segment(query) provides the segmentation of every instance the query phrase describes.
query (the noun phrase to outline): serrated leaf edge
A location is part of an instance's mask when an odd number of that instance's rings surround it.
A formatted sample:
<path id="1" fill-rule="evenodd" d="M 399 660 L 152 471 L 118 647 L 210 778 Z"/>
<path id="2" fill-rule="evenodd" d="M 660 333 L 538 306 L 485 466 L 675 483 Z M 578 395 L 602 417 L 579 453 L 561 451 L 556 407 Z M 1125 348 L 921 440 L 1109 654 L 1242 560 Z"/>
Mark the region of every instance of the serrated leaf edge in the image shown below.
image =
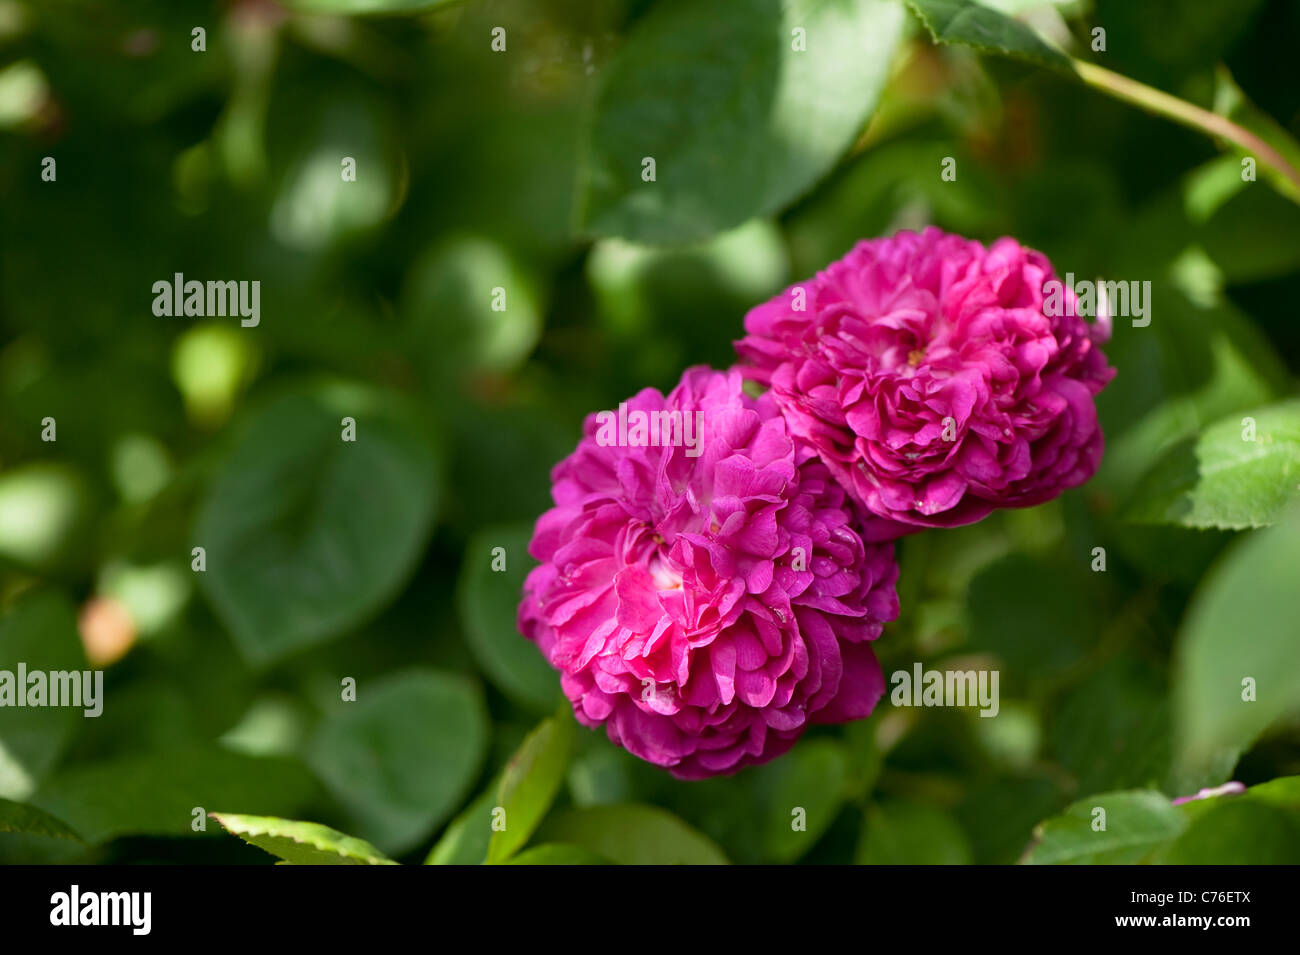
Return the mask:
<path id="1" fill-rule="evenodd" d="M 272 856 L 275 854 L 243 837 L 247 836 L 267 836 L 284 839 L 326 853 L 332 852 L 342 858 L 363 859 L 370 865 L 399 865 L 396 861 L 379 854 L 374 857 L 370 857 L 352 854 L 342 849 L 323 845 L 280 832 L 274 832 L 269 828 L 246 827 L 242 830 L 233 829 L 227 822 L 227 817 L 249 818 L 240 814 L 210 812 L 209 816 L 216 819 L 226 830 L 248 844 Z M 283 859 L 283 864 L 293 864 Z"/>

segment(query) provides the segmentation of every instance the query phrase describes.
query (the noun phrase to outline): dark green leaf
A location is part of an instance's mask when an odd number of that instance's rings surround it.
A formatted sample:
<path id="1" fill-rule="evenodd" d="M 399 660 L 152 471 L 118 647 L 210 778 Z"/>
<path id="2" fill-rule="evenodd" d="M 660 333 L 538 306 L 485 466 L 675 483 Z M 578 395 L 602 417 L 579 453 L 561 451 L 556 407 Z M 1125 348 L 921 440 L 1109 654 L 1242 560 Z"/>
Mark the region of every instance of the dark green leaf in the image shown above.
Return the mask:
<path id="1" fill-rule="evenodd" d="M 526 526 L 488 528 L 475 535 L 468 543 L 458 585 L 458 607 L 470 648 L 486 675 L 512 700 L 538 712 L 551 712 L 559 695 L 559 677 L 542 656 L 538 648 L 520 634 L 516 621 L 524 579 L 535 563 L 527 552 L 532 527 Z M 496 570 L 498 560 L 504 564 L 504 570 Z"/>
<path id="2" fill-rule="evenodd" d="M 359 680 L 356 702 L 341 702 L 318 731 L 309 748 L 309 762 L 337 798 L 352 811 L 364 836 L 388 852 L 400 853 L 421 840 L 456 807 L 476 777 L 486 751 L 488 732 L 486 713 L 479 688 L 462 676 L 413 669 L 371 684 Z"/>
<path id="3" fill-rule="evenodd" d="M 25 692 L 29 688 L 17 686 L 19 663 L 24 664 L 27 673 L 71 672 L 79 679 L 86 664 L 77 631 L 76 617 L 66 598 L 51 590 L 24 595 L 0 621 L 0 670 L 10 675 L 12 693 Z M 27 799 L 54 767 L 87 711 L 85 707 L 17 707 L 11 698 L 0 712 L 0 797 Z"/>
<path id="4" fill-rule="evenodd" d="M 200 584 L 247 658 L 262 665 L 300 648 L 337 635 L 365 620 L 391 598 L 411 571 L 427 537 L 436 502 L 434 458 L 418 429 L 383 396 L 360 388 L 334 387 L 285 395 L 260 411 L 243 435 L 207 494 L 195 533 L 194 545 L 206 547 L 206 572 L 198 575 Z M 343 441 L 343 417 L 355 419 L 355 441 Z"/>

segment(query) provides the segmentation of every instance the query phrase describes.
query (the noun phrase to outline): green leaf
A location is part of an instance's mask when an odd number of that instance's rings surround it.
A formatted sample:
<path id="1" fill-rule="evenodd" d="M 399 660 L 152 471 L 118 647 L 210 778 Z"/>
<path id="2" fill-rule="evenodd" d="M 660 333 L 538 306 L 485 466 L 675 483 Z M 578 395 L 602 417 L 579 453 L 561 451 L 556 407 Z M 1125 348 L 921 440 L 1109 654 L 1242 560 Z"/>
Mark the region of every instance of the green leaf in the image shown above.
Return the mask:
<path id="1" fill-rule="evenodd" d="M 308 772 L 295 759 L 246 757 L 214 747 L 192 746 L 131 756 L 69 768 L 51 777 L 31 802 L 66 822 L 88 842 L 97 843 L 123 835 L 193 835 L 194 809 L 206 810 L 220 805 L 248 805 L 276 815 L 293 815 L 320 791 Z"/>
<path id="2" fill-rule="evenodd" d="M 485 862 L 492 834 L 491 826 L 493 810 L 497 803 L 498 780 L 495 781 L 450 823 L 425 860 L 425 865 L 477 865 Z"/>
<path id="3" fill-rule="evenodd" d="M 38 835 L 81 842 L 81 838 L 73 829 L 56 817 L 33 806 L 0 798 L 0 832 Z"/>
<path id="4" fill-rule="evenodd" d="M 490 863 L 505 861 L 525 844 L 545 815 L 564 781 L 573 752 L 575 740 L 575 722 L 567 713 L 542 722 L 524 741 L 505 768 L 497 794 L 497 805 L 504 810 L 504 828 L 493 831 L 486 860 Z"/>
<path id="5" fill-rule="evenodd" d="M 1300 399 L 1293 399 L 1223 418 L 1204 430 L 1199 437 L 1174 446 L 1141 481 L 1125 516 L 1138 523 L 1168 523 L 1197 528 L 1240 529 L 1266 526 L 1274 522 L 1287 503 L 1300 497 Z M 1254 441 L 1248 438 L 1251 421 L 1254 428 Z"/>
<path id="6" fill-rule="evenodd" d="M 516 865 L 610 865 L 609 861 L 584 849 L 574 846 L 559 844 L 548 844 L 531 848 L 509 860 L 507 864 Z"/>
<path id="7" fill-rule="evenodd" d="M 559 695 L 559 678 L 535 645 L 520 634 L 516 621 L 524 579 L 535 563 L 527 553 L 532 529 L 526 526 L 486 528 L 468 542 L 458 584 L 457 601 L 460 615 L 471 651 L 488 678 L 512 700 L 534 711 L 551 712 Z M 505 563 L 504 571 L 494 570 L 498 558 Z"/>
<path id="8" fill-rule="evenodd" d="M 1257 532 L 1238 543 L 1204 582 L 1191 603 L 1176 645 L 1173 672 L 1175 720 L 1181 763 L 1192 766 L 1204 765 L 1225 749 L 1245 749 L 1271 724 L 1300 707 L 1300 640 L 1296 639 L 1297 570 L 1300 565 L 1300 506 L 1290 510 L 1276 527 Z M 1244 700 L 1246 680 L 1252 681 L 1253 699 Z"/>
<path id="9" fill-rule="evenodd" d="M 1167 797 L 1156 791 L 1142 790 L 1101 794 L 1083 799 L 1069 806 L 1063 813 L 1040 824 L 1035 830 L 1035 842 L 1023 861 L 1030 864 L 1135 864 L 1187 830 L 1187 819 Z M 1094 830 L 1093 826 L 1102 824 L 1098 809 L 1105 810 L 1104 830 Z"/>
<path id="10" fill-rule="evenodd" d="M 753 784 L 764 793 L 763 848 L 765 857 L 777 862 L 792 862 L 811 849 L 832 823 L 844 803 L 848 762 L 843 744 L 832 740 L 810 740 L 798 744 L 788 755 L 755 770 Z M 802 829 L 793 828 L 796 821 L 802 821 Z"/>
<path id="11" fill-rule="evenodd" d="M 1041 864 L 1061 863 L 1286 864 L 1300 862 L 1300 776 L 1276 779 L 1241 792 L 1194 799 L 1176 806 L 1163 794 L 1152 791 L 1115 792 L 1079 800 L 1062 814 L 1039 825 L 1035 830 L 1036 842 L 1022 861 Z M 1096 808 L 1106 809 L 1105 831 L 1093 830 Z"/>
<path id="12" fill-rule="evenodd" d="M 553 817 L 541 829 L 539 839 L 543 842 L 560 842 L 584 849 L 618 864 L 645 865 L 688 864 L 727 864 L 727 858 L 712 841 L 670 813 L 654 807 L 637 805 L 618 805 L 571 810 Z"/>
<path id="13" fill-rule="evenodd" d="M 1279 778 L 1250 787 L 1244 795 L 1251 799 L 1272 805 L 1300 811 L 1300 776 L 1289 776 Z M 1221 796 L 1215 799 L 1227 799 L 1233 797 Z"/>
<path id="14" fill-rule="evenodd" d="M 1194 820 L 1216 807 L 1233 801 L 1246 800 L 1290 811 L 1300 812 L 1300 776 L 1280 777 L 1251 787 L 1243 791 L 1225 791 L 1226 786 L 1209 787 L 1209 792 L 1203 795 L 1199 793 L 1180 803 L 1179 808 L 1189 820 Z"/>
<path id="15" fill-rule="evenodd" d="M 17 685 L 19 663 L 25 664 L 26 672 L 79 672 L 86 666 L 73 609 L 63 595 L 53 591 L 38 591 L 21 597 L 0 621 L 0 670 L 12 674 L 14 692 L 24 692 L 28 689 Z M 86 712 L 85 707 L 15 707 L 10 700 L 0 714 L 0 798 L 27 799 L 56 764 Z"/>
<path id="16" fill-rule="evenodd" d="M 389 853 L 401 853 L 428 835 L 460 802 L 480 770 L 487 746 L 488 720 L 479 688 L 465 677 L 426 670 L 411 670 L 387 677 L 376 683 L 358 682 L 356 702 L 340 702 L 309 745 L 308 761 L 338 800 L 352 811 L 364 836 Z"/>
<path id="17" fill-rule="evenodd" d="M 580 227 L 589 234 L 663 243 L 696 240 L 780 210 L 821 178 L 852 143 L 875 108 L 901 34 L 903 10 L 891 0 L 670 0 L 656 5 L 637 23 L 626 43 L 604 71 L 590 126 L 579 186 Z M 647 157 L 655 161 L 655 181 L 644 181 Z"/>
<path id="18" fill-rule="evenodd" d="M 1069 57 L 1045 41 L 1029 26 L 973 0 L 907 0 L 936 43 L 965 45 L 987 53 L 995 53 L 1022 59 L 1069 72 L 1074 72 Z"/>
<path id="19" fill-rule="evenodd" d="M 1189 865 L 1260 865 L 1300 863 L 1300 813 L 1279 808 L 1266 802 L 1239 797 L 1224 797 L 1206 811 L 1195 816 L 1186 830 L 1159 858 L 1161 863 Z"/>
<path id="20" fill-rule="evenodd" d="M 193 544 L 206 548 L 206 572 L 197 575 L 201 586 L 249 661 L 264 665 L 293 651 L 337 635 L 357 625 L 379 610 L 402 586 L 423 548 L 435 509 L 435 459 L 415 424 L 383 395 L 351 386 L 289 393 L 265 407 L 252 420 L 210 488 L 199 518 Z M 343 417 L 355 419 L 355 441 L 342 441 Z"/>
<path id="21" fill-rule="evenodd" d="M 1276 397 L 1274 377 L 1284 379 L 1285 372 L 1277 366 L 1276 355 L 1244 316 L 1222 305 L 1212 311 L 1195 309 L 1188 303 L 1174 306 L 1177 322 L 1160 329 L 1186 342 L 1189 337 L 1208 346 L 1211 367 L 1203 377 L 1204 384 L 1194 392 L 1166 396 L 1148 414 L 1113 437 L 1109 432 L 1103 462 L 1092 486 L 1124 501 L 1130 500 L 1139 481 L 1173 447 L 1195 436 L 1206 426 L 1230 414 L 1271 402 Z M 1180 356 L 1171 353 L 1165 361 L 1177 366 Z"/>
<path id="22" fill-rule="evenodd" d="M 868 810 L 865 830 L 857 851 L 857 863 L 865 865 L 962 865 L 972 863 L 971 848 L 963 830 L 948 812 L 926 804 L 896 801 L 873 806 Z"/>
<path id="23" fill-rule="evenodd" d="M 246 841 L 289 863 L 310 865 L 397 865 L 365 841 L 345 835 L 320 824 L 278 818 L 221 813 L 210 813 L 226 830 Z"/>
<path id="24" fill-rule="evenodd" d="M 1249 788 L 1245 793 L 1229 793 L 1197 798 L 1181 804 L 1178 809 L 1191 821 L 1187 831 L 1158 857 L 1157 861 L 1170 864 L 1294 864 L 1300 861 L 1300 776 L 1278 778 Z"/>

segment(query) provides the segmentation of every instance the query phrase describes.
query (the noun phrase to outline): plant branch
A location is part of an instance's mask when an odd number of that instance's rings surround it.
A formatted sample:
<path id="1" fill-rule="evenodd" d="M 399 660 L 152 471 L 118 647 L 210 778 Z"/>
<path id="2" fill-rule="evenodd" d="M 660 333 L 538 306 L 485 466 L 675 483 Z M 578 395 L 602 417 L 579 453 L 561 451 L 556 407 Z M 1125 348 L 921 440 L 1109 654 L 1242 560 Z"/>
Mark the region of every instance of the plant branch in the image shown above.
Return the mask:
<path id="1" fill-rule="evenodd" d="M 1300 192 L 1300 173 L 1275 149 L 1257 135 L 1225 117 L 1105 68 L 1075 59 L 1073 65 L 1082 81 L 1093 87 L 1154 114 L 1166 117 L 1183 125 L 1232 142 L 1283 176 Z"/>

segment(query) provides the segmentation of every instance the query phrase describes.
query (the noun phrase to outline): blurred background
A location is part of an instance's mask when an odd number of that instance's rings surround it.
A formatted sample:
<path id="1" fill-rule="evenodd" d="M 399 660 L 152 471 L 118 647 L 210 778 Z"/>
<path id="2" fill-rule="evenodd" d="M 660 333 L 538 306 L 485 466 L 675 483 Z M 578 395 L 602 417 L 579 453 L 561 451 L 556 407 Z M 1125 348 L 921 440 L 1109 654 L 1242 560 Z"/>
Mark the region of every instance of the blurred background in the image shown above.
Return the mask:
<path id="1" fill-rule="evenodd" d="M 1221 581 L 1290 571 L 1267 594 L 1293 589 L 1300 525 L 1248 532 L 1271 518 L 1185 520 L 1162 494 L 1206 427 L 1272 406 L 1279 446 L 1291 440 L 1300 347 L 1300 205 L 1269 182 L 1242 183 L 1239 157 L 1199 133 L 1147 115 L 1042 67 L 933 43 L 912 14 L 843 3 L 880 22 L 871 64 L 842 77 L 834 55 L 803 80 L 824 142 L 773 162 L 783 178 L 757 197 L 711 185 L 749 182 L 748 151 L 778 150 L 779 124 L 723 101 L 731 61 L 763 30 L 785 47 L 782 3 L 685 6 L 649 0 L 487 0 L 439 4 L 220 2 L 0 0 L 0 669 L 104 668 L 104 711 L 0 710 L 0 798 L 47 811 L 79 835 L 0 832 L 0 861 L 271 863 L 273 858 L 194 820 L 194 808 L 314 820 L 365 839 L 401 861 L 481 861 L 486 838 L 454 825 L 494 806 L 494 779 L 530 730 L 559 707 L 558 680 L 513 625 L 532 521 L 549 505 L 548 469 L 575 446 L 583 417 L 647 386 L 669 389 L 687 364 L 729 365 L 746 310 L 870 237 L 929 223 L 985 241 L 1008 233 L 1049 255 L 1060 274 L 1152 282 L 1152 324 L 1117 323 L 1108 354 L 1119 375 L 1098 400 L 1109 449 L 1097 479 L 1050 504 L 900 543 L 902 615 L 876 644 L 884 668 L 999 668 L 1001 714 L 882 707 L 866 722 L 812 731 L 787 757 L 731 778 L 682 784 L 581 729 L 546 825 L 573 841 L 599 822 L 625 843 L 655 826 L 624 806 L 657 806 L 697 844 L 737 862 L 1016 862 L 1040 823 L 1089 795 L 1141 788 L 1178 796 L 1232 778 L 1248 785 L 1300 772 L 1300 636 L 1294 599 L 1248 599 Z M 1293 0 L 1000 1 L 993 5 L 1078 55 L 1258 127 L 1293 157 L 1300 123 L 1294 55 L 1300 8 Z M 260 321 L 154 315 L 152 285 L 185 279 L 260 281 Z M 1200 693 L 1225 640 L 1257 644 L 1267 691 L 1246 726 Z M 1300 823 L 1255 819 L 1214 861 L 1300 861 Z M 646 199 L 629 135 L 658 118 L 661 207 Z M 698 170 L 697 190 L 675 193 L 674 162 Z M 344 16 L 349 7 L 413 8 L 397 16 Z M 807 808 L 808 831 L 790 830 L 791 806 Z M 339 441 L 342 418 L 356 420 L 356 444 Z M 1294 486 L 1300 457 L 1277 465 Z"/>

